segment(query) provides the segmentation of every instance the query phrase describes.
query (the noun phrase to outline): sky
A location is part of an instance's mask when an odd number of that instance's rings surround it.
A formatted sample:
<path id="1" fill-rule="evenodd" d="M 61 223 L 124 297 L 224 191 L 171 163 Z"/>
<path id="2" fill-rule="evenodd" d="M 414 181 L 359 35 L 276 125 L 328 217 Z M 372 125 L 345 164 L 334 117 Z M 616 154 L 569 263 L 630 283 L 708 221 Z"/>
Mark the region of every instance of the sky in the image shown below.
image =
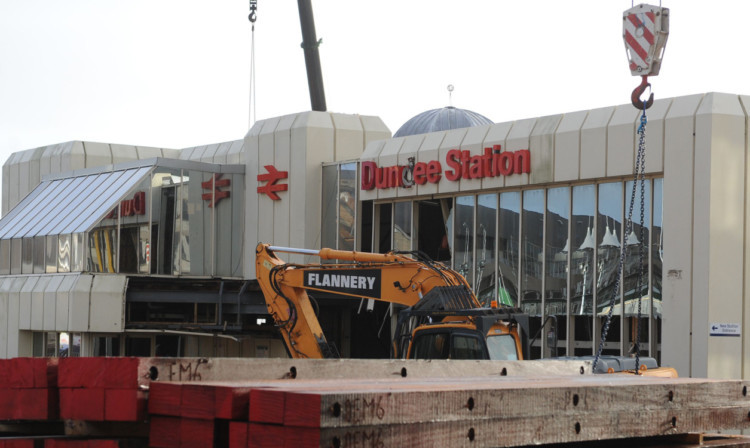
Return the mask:
<path id="1" fill-rule="evenodd" d="M 12 152 L 66 141 L 79 140 L 173 148 L 182 148 L 243 138 L 250 126 L 250 67 L 252 39 L 248 0 L 0 0 L 0 163 L 4 163 Z M 328 111 L 379 116 L 392 132 L 417 113 L 450 105 L 480 113 L 497 123 L 628 103 L 631 92 L 641 80 L 630 75 L 622 37 L 622 14 L 633 3 L 619 0 L 537 1 L 467 0 L 312 0 Z M 657 99 L 712 91 L 750 95 L 750 66 L 746 59 L 746 19 L 750 14 L 750 2 L 729 1 L 665 0 L 661 5 L 670 8 L 670 32 L 659 77 L 650 78 Z M 310 110 L 297 4 L 294 0 L 259 0 L 254 36 L 255 83 L 254 100 L 257 120 Z M 447 85 L 455 86 L 450 98 Z"/>

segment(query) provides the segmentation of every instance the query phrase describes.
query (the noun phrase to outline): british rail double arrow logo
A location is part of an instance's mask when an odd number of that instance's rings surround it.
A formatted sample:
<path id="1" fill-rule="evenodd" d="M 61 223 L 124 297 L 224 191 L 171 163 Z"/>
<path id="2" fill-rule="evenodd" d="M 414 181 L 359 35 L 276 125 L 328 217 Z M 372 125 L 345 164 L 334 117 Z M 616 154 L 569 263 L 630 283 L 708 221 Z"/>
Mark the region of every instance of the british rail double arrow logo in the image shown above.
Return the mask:
<path id="1" fill-rule="evenodd" d="M 278 200 L 282 199 L 275 192 L 288 191 L 288 184 L 276 184 L 277 181 L 288 178 L 288 171 L 278 171 L 273 165 L 265 165 L 264 167 L 268 173 L 266 174 L 259 174 L 257 177 L 258 182 L 267 182 L 266 184 L 257 188 L 258 193 L 266 194 L 271 200 Z"/>
<path id="2" fill-rule="evenodd" d="M 222 199 L 230 197 L 230 192 L 218 189 L 221 187 L 229 187 L 231 183 L 231 179 L 220 179 L 224 175 L 221 173 L 215 173 L 213 177 L 208 181 L 202 182 L 201 185 L 202 189 L 211 191 L 210 192 L 201 194 L 202 199 L 209 202 L 208 207 L 211 208 Z"/>

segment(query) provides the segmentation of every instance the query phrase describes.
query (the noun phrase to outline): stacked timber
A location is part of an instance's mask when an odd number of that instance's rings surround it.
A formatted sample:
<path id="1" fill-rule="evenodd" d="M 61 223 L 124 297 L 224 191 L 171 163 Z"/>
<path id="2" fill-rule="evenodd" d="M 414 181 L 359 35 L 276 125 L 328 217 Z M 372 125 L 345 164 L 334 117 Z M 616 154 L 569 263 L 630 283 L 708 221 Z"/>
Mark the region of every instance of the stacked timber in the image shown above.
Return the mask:
<path id="1" fill-rule="evenodd" d="M 552 444 L 576 444 L 599 441 L 606 447 L 618 439 L 629 446 L 666 442 L 676 435 L 750 428 L 750 400 L 747 381 L 641 377 L 632 375 L 591 375 L 591 362 L 571 361 L 436 361 L 155 358 L 69 358 L 59 360 L 9 360 L 0 362 L 0 395 L 6 414 L 0 425 L 0 448 L 84 447 L 88 448 L 257 447 L 480 447 L 489 446 L 506 447 Z M 47 414 L 32 414 L 10 409 L 22 389 L 45 389 L 59 393 L 59 407 L 47 400 Z M 750 446 L 750 438 L 721 440 L 722 446 Z M 27 428 L 25 434 L 8 437 L 3 427 Z M 59 424 L 38 432 L 36 424 Z"/>
<path id="2" fill-rule="evenodd" d="M 0 360 L 0 420 L 48 420 L 57 418 L 58 408 L 57 370 L 58 366 L 57 359 L 51 358 L 16 358 L 7 360 Z"/>

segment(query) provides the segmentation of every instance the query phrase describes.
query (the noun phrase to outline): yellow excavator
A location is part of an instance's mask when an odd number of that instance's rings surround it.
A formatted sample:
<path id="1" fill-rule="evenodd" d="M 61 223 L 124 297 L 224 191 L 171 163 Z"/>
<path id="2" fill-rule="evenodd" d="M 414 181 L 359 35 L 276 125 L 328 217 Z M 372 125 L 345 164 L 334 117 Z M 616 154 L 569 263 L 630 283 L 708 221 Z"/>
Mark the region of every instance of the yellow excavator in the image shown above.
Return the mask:
<path id="1" fill-rule="evenodd" d="M 527 359 L 529 346 L 529 316 L 517 308 L 505 306 L 482 307 L 463 276 L 442 264 L 415 253 L 391 252 L 384 254 L 326 249 L 316 250 L 279 247 L 261 243 L 256 247 L 256 275 L 270 313 L 280 331 L 290 356 L 294 358 L 328 358 L 337 356 L 336 350 L 329 345 L 321 328 L 307 292 L 312 291 L 360 300 L 364 298 L 405 306 L 399 314 L 391 351 L 392 357 L 402 359 L 467 359 L 520 360 Z M 626 357 L 605 356 L 600 359 L 598 373 L 623 372 L 632 369 Z M 640 373 L 653 376 L 677 377 L 673 368 L 658 368 L 654 358 L 641 358 Z M 286 264 L 276 253 L 287 253 L 318 257 L 330 263 Z"/>
<path id="2" fill-rule="evenodd" d="M 392 345 L 392 357 L 397 358 L 430 359 L 491 359 L 514 360 L 523 359 L 528 335 L 528 316 L 516 308 L 504 307 L 482 308 L 463 276 L 440 263 L 425 259 L 415 259 L 401 253 L 379 254 L 328 249 L 314 250 L 288 248 L 259 244 L 256 249 L 256 274 L 269 311 L 280 330 L 290 355 L 294 358 L 318 358 L 335 357 L 336 353 L 327 342 L 306 292 L 313 291 L 358 299 L 362 298 L 402 305 L 406 308 L 400 312 L 395 336 Z M 300 264 L 286 263 L 276 256 L 277 252 L 312 255 L 334 263 Z"/>

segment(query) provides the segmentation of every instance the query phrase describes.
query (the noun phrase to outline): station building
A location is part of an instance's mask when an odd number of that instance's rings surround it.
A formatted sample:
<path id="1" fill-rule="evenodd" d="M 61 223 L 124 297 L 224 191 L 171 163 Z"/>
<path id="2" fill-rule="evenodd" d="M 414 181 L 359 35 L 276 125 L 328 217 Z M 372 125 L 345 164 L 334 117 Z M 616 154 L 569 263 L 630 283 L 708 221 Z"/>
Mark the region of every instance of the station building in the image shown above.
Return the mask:
<path id="1" fill-rule="evenodd" d="M 641 352 L 677 369 L 681 376 L 743 378 L 749 373 L 750 306 L 745 306 L 750 267 L 747 234 L 750 229 L 748 133 L 750 97 L 716 92 L 656 101 L 648 111 L 644 183 L 634 183 L 640 113 L 629 104 L 495 124 L 475 113 L 447 107 L 419 115 L 393 134 L 378 117 L 320 112 L 306 112 L 257 121 L 242 140 L 176 150 L 76 141 L 13 153 L 3 166 L 2 218 L 0 222 L 0 356 L 287 356 L 268 314 L 255 277 L 254 258 L 258 242 L 290 247 L 374 251 L 419 251 L 462 272 L 483 303 L 497 302 L 520 307 L 531 316 L 532 358 L 591 355 L 597 350 L 607 314 L 613 315 L 603 353 L 632 355 L 640 304 Z M 387 357 L 393 307 L 372 301 L 316 296 L 322 328 L 344 357 Z M 315 258 L 289 254 L 289 262 L 318 262 Z M 625 225 L 633 193 L 632 229 Z"/>

